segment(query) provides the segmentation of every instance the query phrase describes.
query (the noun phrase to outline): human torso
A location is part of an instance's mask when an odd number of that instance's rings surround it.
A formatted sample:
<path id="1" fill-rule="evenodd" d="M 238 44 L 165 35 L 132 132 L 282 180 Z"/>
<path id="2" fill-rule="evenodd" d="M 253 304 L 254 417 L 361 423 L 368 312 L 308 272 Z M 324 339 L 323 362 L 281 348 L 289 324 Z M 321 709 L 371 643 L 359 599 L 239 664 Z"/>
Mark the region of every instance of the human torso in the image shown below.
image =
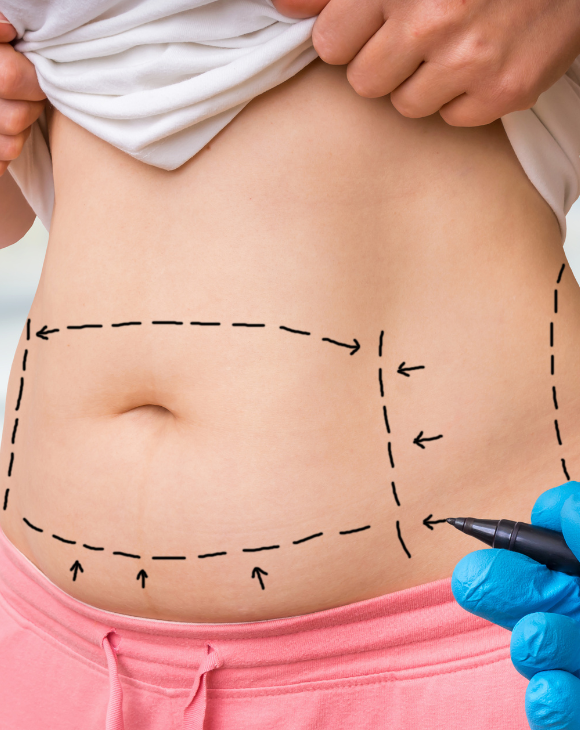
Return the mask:
<path id="1" fill-rule="evenodd" d="M 580 473 L 576 418 L 580 388 L 574 369 L 580 355 L 580 295 L 563 255 L 556 219 L 522 172 L 499 123 L 481 129 L 453 129 L 439 119 L 405 120 L 384 100 L 362 100 L 349 88 L 343 70 L 314 63 L 294 79 L 251 103 L 209 146 L 176 172 L 166 172 L 137 162 L 56 114 L 51 139 L 57 202 L 43 275 L 12 369 L 1 452 L 2 528 L 12 542 L 60 587 L 85 602 L 117 612 L 180 621 L 232 622 L 302 614 L 387 593 L 450 575 L 456 560 L 476 545 L 438 520 L 457 515 L 527 519 L 535 495 Z"/>

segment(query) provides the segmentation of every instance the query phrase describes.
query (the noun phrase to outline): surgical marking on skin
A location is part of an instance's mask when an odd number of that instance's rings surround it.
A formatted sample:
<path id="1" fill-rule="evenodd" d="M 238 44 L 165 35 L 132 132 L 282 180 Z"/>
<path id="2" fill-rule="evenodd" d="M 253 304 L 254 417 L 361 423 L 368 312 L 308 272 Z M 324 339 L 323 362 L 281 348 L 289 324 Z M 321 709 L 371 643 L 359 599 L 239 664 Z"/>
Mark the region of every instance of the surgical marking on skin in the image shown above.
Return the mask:
<path id="1" fill-rule="evenodd" d="M 26 340 L 29 341 L 30 341 L 31 331 L 31 320 L 29 319 L 27 319 L 26 330 Z"/>
<path id="2" fill-rule="evenodd" d="M 14 452 L 11 452 L 8 473 L 8 477 L 11 477 L 14 463 L 15 456 Z"/>
<path id="3" fill-rule="evenodd" d="M 558 289 L 555 289 L 554 292 L 554 313 L 558 313 Z"/>
<path id="4" fill-rule="evenodd" d="M 552 321 L 550 324 L 550 347 L 553 347 L 554 345 L 554 324 Z"/>
<path id="5" fill-rule="evenodd" d="M 287 331 L 291 333 L 294 333 L 302 335 L 310 336 L 311 334 L 310 332 L 298 330 L 284 326 L 283 326 L 278 327 L 282 330 Z"/>
<path id="6" fill-rule="evenodd" d="M 132 554 L 121 551 L 114 551 L 112 554 L 126 557 L 136 559 L 141 559 L 141 556 L 136 554 Z"/>
<path id="7" fill-rule="evenodd" d="M 561 447 L 562 443 L 559 427 L 557 419 L 553 421 L 555 422 L 554 423 L 556 432 L 558 443 Z"/>
<path id="8" fill-rule="evenodd" d="M 78 325 L 68 326 L 67 327 L 68 330 L 75 330 L 92 329 L 103 328 L 103 324 L 86 324 L 82 325 Z"/>
<path id="9" fill-rule="evenodd" d="M 324 337 L 326 338 L 322 338 L 322 342 L 326 342 L 342 347 L 347 348 L 351 350 L 350 355 L 354 355 L 360 349 L 360 345 L 357 339 L 353 339 L 354 345 L 350 345 L 350 344 L 337 341 Z"/>
<path id="10" fill-rule="evenodd" d="M 190 325 L 195 326 L 221 326 L 221 322 L 208 322 L 196 321 L 192 321 L 191 323 L 190 321 Z"/>
<path id="11" fill-rule="evenodd" d="M 561 281 L 562 275 L 565 269 L 566 265 L 567 264 L 563 263 L 559 272 L 557 280 L 557 284 L 559 284 Z"/>
<path id="12" fill-rule="evenodd" d="M 400 502 L 397 493 L 396 486 L 394 481 L 391 482 L 393 496 L 398 507 L 399 505 L 400 507 Z"/>
<path id="13" fill-rule="evenodd" d="M 106 549 L 103 547 L 97 547 L 86 544 L 83 544 L 82 547 L 92 551 L 103 551 Z"/>
<path id="14" fill-rule="evenodd" d="M 345 531 L 341 531 L 340 530 L 339 535 L 347 535 L 357 533 L 363 531 L 365 531 L 371 528 L 371 525 L 367 525 L 365 526 Z"/>
<path id="15" fill-rule="evenodd" d="M 11 440 L 11 444 L 14 445 L 15 443 L 19 420 L 17 417 L 15 420 Z"/>
<path id="16" fill-rule="evenodd" d="M 6 511 L 8 506 L 8 501 L 10 489 L 8 487 L 5 491 L 4 498 L 3 506 L 3 510 Z"/>
<path id="17" fill-rule="evenodd" d="M 378 372 L 379 378 L 380 394 L 381 398 L 384 398 L 384 389 L 382 373 L 382 368 L 379 368 Z"/>
<path id="18" fill-rule="evenodd" d="M 77 544 L 76 541 L 66 539 L 59 536 L 55 534 L 52 534 L 52 537 L 57 540 L 64 543 L 73 545 Z"/>
<path id="19" fill-rule="evenodd" d="M 389 434 L 391 433 L 387 412 L 387 408 L 386 405 L 383 405 L 383 413 L 384 421 L 388 435 Z"/>
<path id="20" fill-rule="evenodd" d="M 25 373 L 26 370 L 26 368 L 28 353 L 28 349 L 25 349 L 24 356 L 23 355 L 22 369 Z"/>
<path id="21" fill-rule="evenodd" d="M 183 325 L 183 321 L 152 321 L 153 326 L 154 325 Z"/>
<path id="22" fill-rule="evenodd" d="M 23 393 L 24 383 L 24 379 L 22 376 L 20 379 L 20 384 L 18 396 L 15 411 L 19 411 L 21 404 Z"/>
<path id="23" fill-rule="evenodd" d="M 44 530 L 32 524 L 28 519 L 24 517 L 22 518 L 26 525 L 32 529 L 40 533 L 44 532 Z"/>
<path id="24" fill-rule="evenodd" d="M 554 375 L 555 371 L 555 363 L 554 356 L 552 353 L 551 358 L 551 375 Z"/>
<path id="25" fill-rule="evenodd" d="M 152 556 L 152 560 L 186 560 L 186 556 Z"/>
<path id="26" fill-rule="evenodd" d="M 388 443 L 388 451 L 391 468 L 395 468 L 394 460 L 392 450 L 392 445 L 390 441 Z"/>
<path id="27" fill-rule="evenodd" d="M 116 328 L 131 326 L 141 326 L 143 322 L 137 321 L 130 321 L 132 322 L 127 322 L 115 323 L 111 324 L 111 327 Z"/>
<path id="28" fill-rule="evenodd" d="M 567 480 L 570 481 L 570 477 L 566 467 L 565 459 L 563 458 L 561 458 L 561 462 L 563 470 Z"/>
<path id="29" fill-rule="evenodd" d="M 412 557 L 402 537 L 400 525 L 399 519 L 398 521 L 397 519 L 396 524 L 397 536 L 402 547 L 408 558 Z"/>
<path id="30" fill-rule="evenodd" d="M 262 328 L 266 326 L 265 324 L 255 323 L 232 323 L 232 327 L 246 327 L 250 328 L 253 327 L 257 327 Z"/>
<path id="31" fill-rule="evenodd" d="M 213 557 L 225 555 L 227 555 L 227 552 L 223 551 L 222 552 L 218 552 L 206 554 L 203 554 L 196 556 L 200 559 L 208 558 Z"/>
<path id="32" fill-rule="evenodd" d="M 315 538 L 323 536 L 323 532 L 319 532 L 311 535 L 307 537 L 294 541 L 293 542 L 292 544 L 297 545 L 311 540 Z"/>
<path id="33" fill-rule="evenodd" d="M 378 357 L 382 357 L 383 349 L 384 330 L 382 330 L 380 334 L 379 341 Z"/>
<path id="34" fill-rule="evenodd" d="M 556 386 L 552 386 L 552 391 L 554 406 L 556 410 L 558 409 L 558 405 L 556 391 Z"/>
<path id="35" fill-rule="evenodd" d="M 247 549 L 243 549 L 242 552 L 246 552 L 251 553 L 263 551 L 268 550 L 279 549 L 281 545 L 273 545 L 269 546 L 265 546 L 257 548 Z"/>

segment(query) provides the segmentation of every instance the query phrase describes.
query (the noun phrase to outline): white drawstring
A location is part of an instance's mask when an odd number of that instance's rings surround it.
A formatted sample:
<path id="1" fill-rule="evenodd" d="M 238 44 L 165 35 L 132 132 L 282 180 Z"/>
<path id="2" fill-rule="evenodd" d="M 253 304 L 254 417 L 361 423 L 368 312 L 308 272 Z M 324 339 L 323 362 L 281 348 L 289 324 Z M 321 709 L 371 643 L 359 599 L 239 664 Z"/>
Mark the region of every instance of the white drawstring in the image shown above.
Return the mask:
<path id="1" fill-rule="evenodd" d="M 203 730 L 204 721 L 206 712 L 207 696 L 207 674 L 211 671 L 220 667 L 223 665 L 223 661 L 216 649 L 209 644 L 206 644 L 207 653 L 200 665 L 196 679 L 185 708 L 183 730 Z"/>
<path id="2" fill-rule="evenodd" d="M 102 638 L 102 646 L 106 656 L 109 678 L 109 696 L 107 710 L 105 730 L 124 730 L 123 713 L 123 692 L 119 678 L 116 654 L 116 650 L 112 645 L 109 637 L 115 633 L 112 629 Z"/>

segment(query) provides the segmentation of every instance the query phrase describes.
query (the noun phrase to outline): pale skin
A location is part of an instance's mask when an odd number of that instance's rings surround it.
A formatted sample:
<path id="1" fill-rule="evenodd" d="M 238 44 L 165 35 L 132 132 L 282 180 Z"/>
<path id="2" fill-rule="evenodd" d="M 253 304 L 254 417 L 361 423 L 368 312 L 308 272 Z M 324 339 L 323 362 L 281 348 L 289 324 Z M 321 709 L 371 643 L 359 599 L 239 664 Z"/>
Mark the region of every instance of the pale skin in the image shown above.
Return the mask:
<path id="1" fill-rule="evenodd" d="M 343 69 L 316 61 L 288 82 L 254 100 L 207 148 L 177 171 L 167 172 L 135 161 L 55 112 L 50 129 L 57 202 L 43 275 L 31 313 L 31 339 L 21 338 L 10 382 L 0 463 L 1 526 L 8 538 L 56 584 L 86 603 L 122 613 L 181 621 L 240 621 L 309 613 L 447 577 L 472 544 L 443 524 L 431 532 L 423 520 L 464 513 L 525 519 L 536 494 L 564 480 L 561 458 L 580 470 L 578 443 L 580 293 L 568 269 L 561 281 L 556 341 L 559 422 L 564 446 L 555 441 L 549 334 L 555 283 L 563 262 L 560 233 L 553 214 L 522 171 L 499 122 L 474 128 L 454 128 L 435 113 L 421 120 L 403 117 L 386 96 L 370 100 L 354 92 Z M 356 336 L 362 347 L 355 355 L 327 340 L 349 341 Z M 264 591 L 251 573 L 258 566 L 268 574 Z M 425 367 L 407 377 L 397 371 L 402 363 Z M 234 322 L 265 322 L 265 329 L 234 328 Z M 80 559 L 85 571 L 73 582 L 70 566 Z M 158 555 L 186 556 L 185 562 L 155 562 Z M 193 320 L 221 322 L 218 327 L 193 328 Z M 58 330 L 46 340 L 36 334 L 44 325 Z M 140 567 L 150 576 L 144 588 L 135 580 Z M 398 524 L 412 557 L 408 558 L 396 534 Z M 310 331 L 308 337 L 280 329 L 281 325 Z M 153 325 L 155 321 L 177 319 L 182 326 Z M 98 329 L 69 329 L 84 323 L 101 324 Z M 384 353 L 378 353 L 380 331 L 385 331 Z M 117 329 L 111 325 L 129 321 L 142 324 Z"/>

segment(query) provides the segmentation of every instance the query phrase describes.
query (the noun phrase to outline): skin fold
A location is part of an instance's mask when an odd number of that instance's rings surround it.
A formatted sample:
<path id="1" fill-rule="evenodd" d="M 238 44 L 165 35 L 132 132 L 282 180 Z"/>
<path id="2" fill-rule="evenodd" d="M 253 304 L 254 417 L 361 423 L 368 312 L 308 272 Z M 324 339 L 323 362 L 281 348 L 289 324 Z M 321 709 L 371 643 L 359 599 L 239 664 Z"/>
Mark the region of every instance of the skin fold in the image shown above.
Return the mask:
<path id="1" fill-rule="evenodd" d="M 437 115 L 416 121 L 402 117 L 387 99 L 363 99 L 349 86 L 344 68 L 316 62 L 290 81 L 253 101 L 206 149 L 177 171 L 167 172 L 136 162 L 56 113 L 50 123 L 57 203 L 42 280 L 12 368 L 0 461 L 0 495 L 9 495 L 0 523 L 8 538 L 56 584 L 82 601 L 117 612 L 180 621 L 242 621 L 302 614 L 364 599 L 450 576 L 455 563 L 474 547 L 471 541 L 437 520 L 460 515 L 529 519 L 529 505 L 546 487 L 563 482 L 562 457 L 572 477 L 580 468 L 577 431 L 580 294 L 564 258 L 556 219 L 522 171 L 499 123 L 472 129 L 451 128 Z M 558 418 L 562 446 L 556 440 L 554 418 Z M 558 385 L 558 414 L 551 393 Z"/>

